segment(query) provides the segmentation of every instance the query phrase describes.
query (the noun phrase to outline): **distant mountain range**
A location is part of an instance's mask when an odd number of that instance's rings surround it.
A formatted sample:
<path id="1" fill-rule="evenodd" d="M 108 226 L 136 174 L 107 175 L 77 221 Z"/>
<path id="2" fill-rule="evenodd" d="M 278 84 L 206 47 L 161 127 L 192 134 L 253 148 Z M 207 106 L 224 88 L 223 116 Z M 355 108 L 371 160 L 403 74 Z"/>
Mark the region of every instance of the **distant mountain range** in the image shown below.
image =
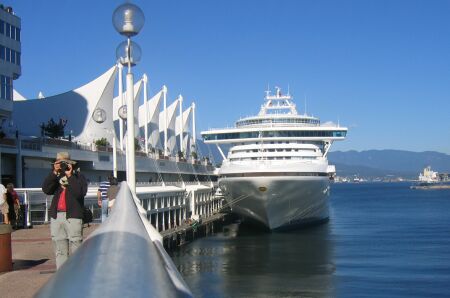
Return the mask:
<path id="1" fill-rule="evenodd" d="M 330 163 L 335 165 L 338 176 L 382 177 L 391 175 L 407 178 L 417 178 L 420 172 L 427 166 L 431 166 L 432 170 L 442 173 L 450 173 L 450 155 L 433 151 L 417 152 L 398 150 L 378 150 L 356 151 L 352 150 L 350 151 L 336 151 L 328 153 L 328 159 Z M 208 156 L 215 165 L 220 165 L 222 161 L 222 157 L 215 145 L 205 145 L 202 140 L 198 140 L 197 146 L 200 156 Z M 227 153 L 227 147 L 222 145 L 225 156 Z"/>
<path id="2" fill-rule="evenodd" d="M 419 152 L 415 152 L 399 150 L 370 150 L 361 152 L 355 151 L 340 151 L 330 152 L 328 156 L 330 163 L 336 165 L 337 176 L 350 176 L 357 175 L 363 177 L 378 177 L 390 175 L 397 176 L 401 176 L 407 178 L 417 178 L 418 174 L 427 166 L 431 166 L 432 170 L 439 172 L 450 173 L 450 155 L 433 151 Z"/>

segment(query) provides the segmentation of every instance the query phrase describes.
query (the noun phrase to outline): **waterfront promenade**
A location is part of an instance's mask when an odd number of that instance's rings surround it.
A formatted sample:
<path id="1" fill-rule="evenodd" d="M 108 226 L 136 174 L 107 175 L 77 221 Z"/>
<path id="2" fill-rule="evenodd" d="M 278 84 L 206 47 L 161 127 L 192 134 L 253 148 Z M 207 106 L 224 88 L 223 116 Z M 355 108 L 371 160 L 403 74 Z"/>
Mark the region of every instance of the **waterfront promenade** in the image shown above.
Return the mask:
<path id="1" fill-rule="evenodd" d="M 49 280 L 56 270 L 56 264 L 50 236 L 50 228 L 48 224 L 43 225 L 38 225 L 31 229 L 22 229 L 14 231 L 11 233 L 12 245 L 13 271 L 9 272 L 0 273 L 0 297 L 5 298 L 13 298 L 32 297 L 38 290 L 43 285 Z M 86 224 L 83 233 L 85 238 L 100 225 L 92 223 L 88 228 Z"/>

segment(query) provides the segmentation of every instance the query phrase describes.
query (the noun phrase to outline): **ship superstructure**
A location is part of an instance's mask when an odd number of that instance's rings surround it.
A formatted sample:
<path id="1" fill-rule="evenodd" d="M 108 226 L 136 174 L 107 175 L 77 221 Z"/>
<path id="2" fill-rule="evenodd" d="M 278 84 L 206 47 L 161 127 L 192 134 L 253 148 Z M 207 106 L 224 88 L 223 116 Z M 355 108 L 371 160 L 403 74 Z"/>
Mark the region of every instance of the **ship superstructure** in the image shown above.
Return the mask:
<path id="1" fill-rule="evenodd" d="M 439 182 L 439 176 L 438 172 L 432 171 L 430 166 L 424 168 L 422 173 L 419 174 L 419 183 L 421 183 L 430 184 Z"/>
<path id="2" fill-rule="evenodd" d="M 271 229 L 277 229 L 293 225 L 325 220 L 328 218 L 329 179 L 335 174 L 335 167 L 328 164 L 327 155 L 333 142 L 346 138 L 347 128 L 331 123 L 322 124 L 318 118 L 305 114 L 299 114 L 290 94 L 282 94 L 280 88 L 276 88 L 276 93 L 272 96 L 270 91 L 266 91 L 265 101 L 258 115 L 244 118 L 237 121 L 234 128 L 208 130 L 201 133 L 205 143 L 216 144 L 224 159 L 219 172 L 219 184 L 233 212 L 261 223 Z M 221 147 L 225 144 L 231 146 L 226 157 Z"/>

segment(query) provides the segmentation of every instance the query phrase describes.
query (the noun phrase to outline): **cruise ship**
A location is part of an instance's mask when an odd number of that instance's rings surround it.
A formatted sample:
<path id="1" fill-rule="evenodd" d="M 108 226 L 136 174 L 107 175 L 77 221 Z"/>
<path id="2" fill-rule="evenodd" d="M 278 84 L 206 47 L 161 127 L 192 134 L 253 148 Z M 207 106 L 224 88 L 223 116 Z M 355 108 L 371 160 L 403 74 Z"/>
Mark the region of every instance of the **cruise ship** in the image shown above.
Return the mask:
<path id="1" fill-rule="evenodd" d="M 250 219 L 272 230 L 277 230 L 326 221 L 329 217 L 328 198 L 330 190 L 329 186 L 330 180 L 335 175 L 335 166 L 328 163 L 327 155 L 333 142 L 346 139 L 347 128 L 329 122 L 321 124 L 320 119 L 297 111 L 296 106 L 290 94 L 283 94 L 278 86 L 273 96 L 270 91 L 266 91 L 265 100 L 258 115 L 239 119 L 233 128 L 213 129 L 201 133 L 205 143 L 216 144 L 224 160 L 219 171 L 219 185 L 232 211 L 246 219 Z M 230 149 L 225 157 L 225 147 Z"/>

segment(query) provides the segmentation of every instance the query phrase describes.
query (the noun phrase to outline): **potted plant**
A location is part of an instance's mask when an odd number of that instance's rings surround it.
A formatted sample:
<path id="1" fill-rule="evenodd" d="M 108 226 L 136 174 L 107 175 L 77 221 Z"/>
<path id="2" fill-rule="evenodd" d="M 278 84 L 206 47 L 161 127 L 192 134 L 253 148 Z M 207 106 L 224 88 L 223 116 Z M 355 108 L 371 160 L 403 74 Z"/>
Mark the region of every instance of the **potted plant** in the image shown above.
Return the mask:
<path id="1" fill-rule="evenodd" d="M 98 151 L 107 151 L 107 147 L 110 145 L 106 138 L 102 138 L 98 139 L 94 142 Z"/>

